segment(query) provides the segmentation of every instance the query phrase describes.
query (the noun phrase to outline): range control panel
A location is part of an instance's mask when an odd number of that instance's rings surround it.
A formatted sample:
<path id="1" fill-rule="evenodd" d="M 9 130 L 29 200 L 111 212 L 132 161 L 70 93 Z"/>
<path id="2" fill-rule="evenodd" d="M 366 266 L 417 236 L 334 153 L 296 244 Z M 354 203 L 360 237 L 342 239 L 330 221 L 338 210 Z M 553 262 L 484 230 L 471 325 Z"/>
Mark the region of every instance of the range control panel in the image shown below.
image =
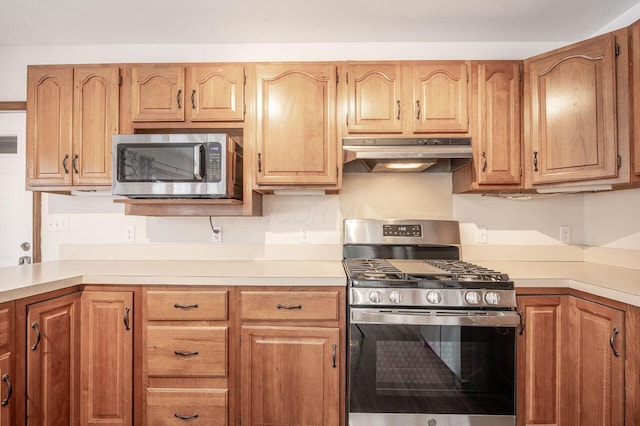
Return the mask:
<path id="1" fill-rule="evenodd" d="M 402 224 L 403 225 L 396 224 L 383 224 L 383 237 L 422 237 L 422 225 Z"/>

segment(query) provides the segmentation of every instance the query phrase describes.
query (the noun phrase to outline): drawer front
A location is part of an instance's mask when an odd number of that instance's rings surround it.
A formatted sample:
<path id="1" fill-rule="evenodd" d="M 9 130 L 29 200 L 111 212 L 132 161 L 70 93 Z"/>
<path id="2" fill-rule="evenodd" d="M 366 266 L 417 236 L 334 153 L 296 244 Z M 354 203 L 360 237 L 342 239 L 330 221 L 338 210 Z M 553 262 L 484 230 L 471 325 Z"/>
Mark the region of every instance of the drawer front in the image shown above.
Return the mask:
<path id="1" fill-rule="evenodd" d="M 147 424 L 156 426 L 163 425 L 181 425 L 224 426 L 228 425 L 227 416 L 228 405 L 226 389 L 163 389 L 149 388 L 147 392 Z"/>
<path id="2" fill-rule="evenodd" d="M 13 331 L 12 328 L 12 319 L 14 312 L 12 308 L 8 306 L 9 304 L 4 305 L 0 306 L 0 349 L 5 350 L 9 350 Z"/>
<path id="3" fill-rule="evenodd" d="M 227 320 L 228 316 L 228 291 L 146 291 L 146 297 L 147 319 L 152 321 L 155 320 L 169 320 L 173 321 L 188 320 Z"/>
<path id="4" fill-rule="evenodd" d="M 210 327 L 148 326 L 146 340 L 147 372 L 149 376 L 160 377 L 227 377 L 227 351 L 228 327 Z"/>
<path id="5" fill-rule="evenodd" d="M 241 311 L 242 319 L 249 320 L 339 320 L 339 291 L 243 291 L 241 295 Z"/>

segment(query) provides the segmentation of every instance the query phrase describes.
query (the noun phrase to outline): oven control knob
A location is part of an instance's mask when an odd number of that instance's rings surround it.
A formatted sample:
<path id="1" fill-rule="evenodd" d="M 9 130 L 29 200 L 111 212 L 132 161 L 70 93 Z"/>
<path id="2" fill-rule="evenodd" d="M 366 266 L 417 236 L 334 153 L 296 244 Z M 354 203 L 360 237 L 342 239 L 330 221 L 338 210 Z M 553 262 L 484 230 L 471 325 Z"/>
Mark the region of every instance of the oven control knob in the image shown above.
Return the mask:
<path id="1" fill-rule="evenodd" d="M 433 304 L 437 304 L 441 303 L 442 299 L 442 297 L 440 293 L 436 291 L 428 291 L 426 297 L 428 303 Z"/>
<path id="2" fill-rule="evenodd" d="M 392 303 L 397 304 L 401 303 L 402 299 L 401 293 L 399 291 L 395 290 L 394 290 L 389 293 L 389 299 Z"/>
<path id="3" fill-rule="evenodd" d="M 381 292 L 377 290 L 374 290 L 369 293 L 369 300 L 373 303 L 378 303 L 382 302 L 383 296 Z"/>
<path id="4" fill-rule="evenodd" d="M 500 300 L 500 297 L 498 293 L 494 291 L 490 291 L 485 294 L 484 298 L 486 303 L 490 305 L 498 305 Z"/>
<path id="5" fill-rule="evenodd" d="M 468 304 L 473 305 L 477 305 L 479 304 L 481 300 L 481 296 L 479 292 L 475 291 L 469 291 L 465 293 L 465 299 Z"/>

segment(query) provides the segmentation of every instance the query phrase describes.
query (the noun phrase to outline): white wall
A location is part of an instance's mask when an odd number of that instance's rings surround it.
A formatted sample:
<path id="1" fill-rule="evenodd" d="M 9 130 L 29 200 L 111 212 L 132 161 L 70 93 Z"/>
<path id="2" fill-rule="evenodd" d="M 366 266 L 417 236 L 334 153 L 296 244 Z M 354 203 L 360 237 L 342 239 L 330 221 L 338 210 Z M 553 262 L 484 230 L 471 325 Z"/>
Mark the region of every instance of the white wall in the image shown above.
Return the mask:
<path id="1" fill-rule="evenodd" d="M 631 190 L 618 191 L 607 193 L 585 195 L 584 219 L 585 223 L 585 245 L 611 248 L 640 250 L 640 189 L 629 189 Z"/>

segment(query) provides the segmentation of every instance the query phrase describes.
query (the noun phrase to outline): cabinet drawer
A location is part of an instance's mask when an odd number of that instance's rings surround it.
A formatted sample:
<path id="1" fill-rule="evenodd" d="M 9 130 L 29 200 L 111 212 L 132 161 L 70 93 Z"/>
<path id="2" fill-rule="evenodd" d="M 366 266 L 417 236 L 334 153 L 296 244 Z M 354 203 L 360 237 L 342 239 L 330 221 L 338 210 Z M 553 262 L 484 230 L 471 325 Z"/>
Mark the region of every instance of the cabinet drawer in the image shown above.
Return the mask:
<path id="1" fill-rule="evenodd" d="M 243 319 L 256 320 L 339 320 L 339 315 L 338 311 L 339 291 L 243 291 L 241 295 L 241 314 Z"/>
<path id="2" fill-rule="evenodd" d="M 227 349 L 228 327 L 206 327 L 148 326 L 146 340 L 147 372 L 149 376 L 162 377 L 227 377 Z"/>
<path id="3" fill-rule="evenodd" d="M 228 291 L 147 291 L 146 296 L 147 320 L 226 320 L 228 317 Z"/>
<path id="4" fill-rule="evenodd" d="M 12 323 L 11 319 L 13 315 L 13 309 L 5 305 L 0 305 L 0 349 L 8 349 L 11 341 L 12 335 Z"/>
<path id="5" fill-rule="evenodd" d="M 227 389 L 156 389 L 152 388 L 147 390 L 147 424 L 156 426 L 163 425 L 182 425 L 187 424 L 191 425 L 222 426 L 227 426 Z"/>

